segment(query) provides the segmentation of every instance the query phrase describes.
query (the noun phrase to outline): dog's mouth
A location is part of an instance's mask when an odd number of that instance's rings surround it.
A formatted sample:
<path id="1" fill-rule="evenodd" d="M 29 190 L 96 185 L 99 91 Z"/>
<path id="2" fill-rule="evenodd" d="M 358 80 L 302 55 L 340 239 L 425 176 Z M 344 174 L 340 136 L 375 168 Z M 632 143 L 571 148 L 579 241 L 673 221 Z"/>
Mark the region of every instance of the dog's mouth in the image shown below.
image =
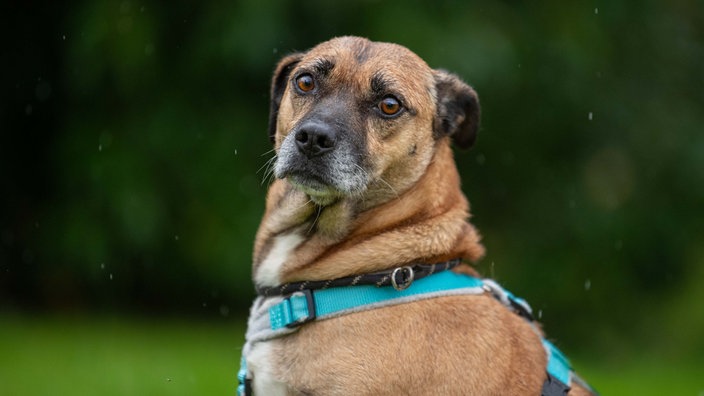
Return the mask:
<path id="1" fill-rule="evenodd" d="M 368 180 L 368 174 L 358 165 L 352 166 L 348 164 L 332 163 L 321 164 L 304 161 L 291 161 L 280 158 L 275 167 L 275 177 L 287 180 L 297 189 L 307 194 L 314 203 L 321 206 L 328 206 L 341 199 L 360 196 L 366 191 Z"/>
<path id="2" fill-rule="evenodd" d="M 335 202 L 346 195 L 345 194 L 326 182 L 316 177 L 309 175 L 294 173 L 292 173 L 286 176 L 287 180 L 296 188 L 308 195 L 315 204 L 322 206 L 326 206 Z"/>

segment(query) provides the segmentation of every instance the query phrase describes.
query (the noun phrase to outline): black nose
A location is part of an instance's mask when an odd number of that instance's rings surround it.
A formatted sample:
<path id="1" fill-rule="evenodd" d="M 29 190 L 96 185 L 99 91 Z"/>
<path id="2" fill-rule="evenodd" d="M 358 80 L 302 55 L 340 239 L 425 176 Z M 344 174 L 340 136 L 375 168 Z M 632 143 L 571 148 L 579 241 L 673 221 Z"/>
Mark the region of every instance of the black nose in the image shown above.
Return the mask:
<path id="1" fill-rule="evenodd" d="M 323 154 L 334 149 L 336 141 L 336 137 L 335 133 L 331 127 L 324 124 L 308 123 L 301 126 L 295 134 L 296 143 L 300 151 L 309 158 Z"/>

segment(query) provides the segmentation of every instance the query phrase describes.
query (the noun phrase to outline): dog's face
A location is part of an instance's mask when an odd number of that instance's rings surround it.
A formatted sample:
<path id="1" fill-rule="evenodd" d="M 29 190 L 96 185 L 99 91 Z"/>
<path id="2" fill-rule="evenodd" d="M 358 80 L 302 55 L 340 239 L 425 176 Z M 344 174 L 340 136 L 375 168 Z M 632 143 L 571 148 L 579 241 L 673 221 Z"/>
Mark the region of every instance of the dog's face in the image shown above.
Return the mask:
<path id="1" fill-rule="evenodd" d="M 479 120 L 479 104 L 475 92 L 453 75 L 429 68 L 425 62 L 406 48 L 394 44 L 378 43 L 355 37 L 342 37 L 320 44 L 306 53 L 293 54 L 282 59 L 275 72 L 272 83 L 272 98 L 269 131 L 277 153 L 274 171 L 276 178 L 285 179 L 308 195 L 316 204 L 324 206 L 346 198 L 359 199 L 368 202 L 382 202 L 403 192 L 422 176 L 433 155 L 437 143 L 451 136 L 460 147 L 469 147 L 474 142 Z"/>

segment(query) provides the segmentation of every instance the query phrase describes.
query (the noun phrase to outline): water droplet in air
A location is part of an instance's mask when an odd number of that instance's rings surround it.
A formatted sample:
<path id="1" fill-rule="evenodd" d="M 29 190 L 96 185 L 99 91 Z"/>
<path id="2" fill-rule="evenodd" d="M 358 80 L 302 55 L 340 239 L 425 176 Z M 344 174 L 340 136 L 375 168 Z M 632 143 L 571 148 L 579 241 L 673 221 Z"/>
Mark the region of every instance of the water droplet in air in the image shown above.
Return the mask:
<path id="1" fill-rule="evenodd" d="M 112 280 L 113 280 L 113 275 L 111 272 L 109 275 L 109 279 Z"/>
<path id="2" fill-rule="evenodd" d="M 105 263 L 101 263 L 100 266 L 100 267 L 103 271 L 105 268 Z"/>
<path id="3" fill-rule="evenodd" d="M 614 248 L 616 251 L 620 251 L 623 247 L 623 241 L 621 240 L 617 240 L 614 244 Z"/>
<path id="4" fill-rule="evenodd" d="M 221 316 L 225 317 L 229 316 L 229 308 L 228 306 L 223 304 L 223 305 L 220 306 L 219 311 L 221 315 Z"/>
<path id="5" fill-rule="evenodd" d="M 599 12 L 598 8 L 595 8 L 594 11 L 595 14 L 598 14 Z"/>
<path id="6" fill-rule="evenodd" d="M 591 112 L 588 113 L 588 118 L 590 121 L 593 120 L 593 113 Z"/>
<path id="7" fill-rule="evenodd" d="M 50 83 L 46 81 L 39 81 L 35 88 L 35 95 L 37 99 L 41 102 L 46 101 L 50 97 L 52 92 L 52 88 Z"/>
<path id="8" fill-rule="evenodd" d="M 584 289 L 587 291 L 589 291 L 591 287 L 591 281 L 590 279 L 586 279 L 584 285 Z"/>

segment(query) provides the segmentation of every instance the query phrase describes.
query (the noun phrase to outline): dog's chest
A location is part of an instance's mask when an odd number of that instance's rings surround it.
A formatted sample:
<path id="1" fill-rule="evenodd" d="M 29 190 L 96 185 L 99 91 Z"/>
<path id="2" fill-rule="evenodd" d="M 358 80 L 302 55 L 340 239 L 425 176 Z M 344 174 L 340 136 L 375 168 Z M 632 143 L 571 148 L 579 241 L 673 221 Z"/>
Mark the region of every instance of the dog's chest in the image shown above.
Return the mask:
<path id="1" fill-rule="evenodd" d="M 255 280 L 258 285 L 265 286 L 274 286 L 280 284 L 281 269 L 293 250 L 301 244 L 305 238 L 301 235 L 295 232 L 279 235 L 273 238 L 271 247 L 259 266 L 256 271 Z"/>
<path id="2" fill-rule="evenodd" d="M 285 396 L 287 393 L 287 386 L 284 382 L 277 381 L 273 372 L 277 361 L 275 353 L 271 343 L 267 342 L 263 342 L 255 345 L 247 358 L 247 364 L 251 371 L 253 376 L 253 389 L 255 395 Z"/>

